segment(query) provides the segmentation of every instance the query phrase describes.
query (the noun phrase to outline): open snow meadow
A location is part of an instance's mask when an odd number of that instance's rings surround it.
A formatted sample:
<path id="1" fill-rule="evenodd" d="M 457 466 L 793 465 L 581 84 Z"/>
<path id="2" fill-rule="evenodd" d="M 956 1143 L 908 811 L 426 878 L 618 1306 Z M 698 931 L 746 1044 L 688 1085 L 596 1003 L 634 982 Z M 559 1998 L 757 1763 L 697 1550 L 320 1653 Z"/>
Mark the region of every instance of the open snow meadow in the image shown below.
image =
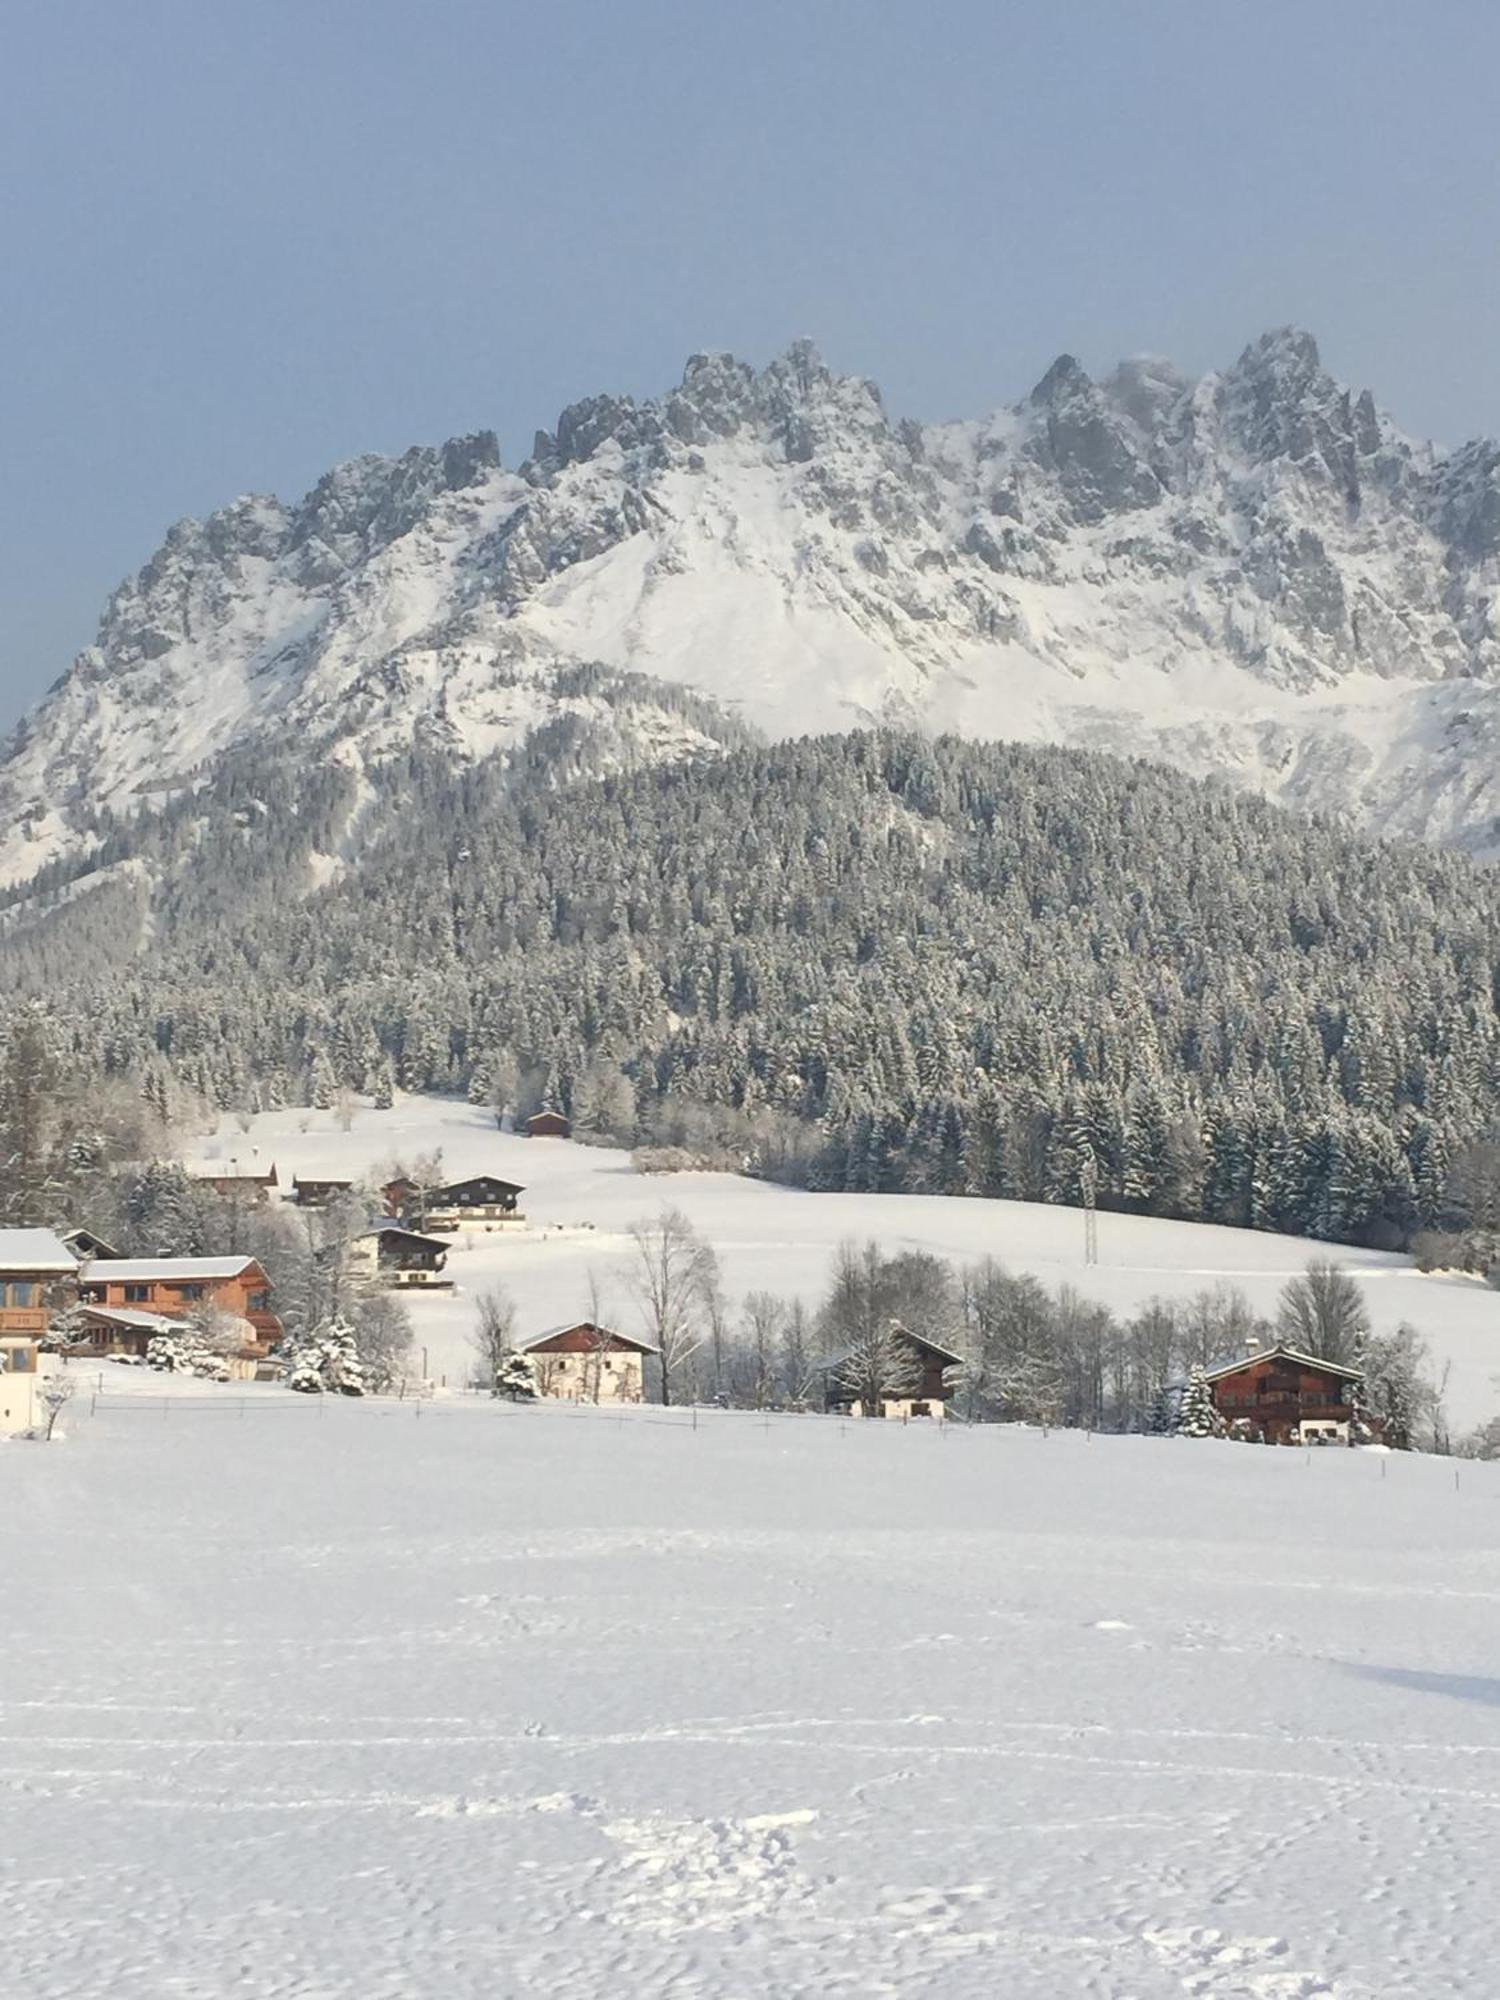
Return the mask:
<path id="1" fill-rule="evenodd" d="M 1 1847 L 8 1879 L 0 1990 L 21 2000 L 509 2000 L 509 1996 L 874 1995 L 1402 2000 L 1494 1995 L 1493 1882 L 1500 1845 L 1500 1466 L 1367 1452 L 1272 1451 L 1174 1440 L 742 1414 L 298 1398 L 276 1388 L 219 1391 L 104 1369 L 104 1395 L 75 1401 L 63 1445 L 0 1448 L 6 1546 Z"/>

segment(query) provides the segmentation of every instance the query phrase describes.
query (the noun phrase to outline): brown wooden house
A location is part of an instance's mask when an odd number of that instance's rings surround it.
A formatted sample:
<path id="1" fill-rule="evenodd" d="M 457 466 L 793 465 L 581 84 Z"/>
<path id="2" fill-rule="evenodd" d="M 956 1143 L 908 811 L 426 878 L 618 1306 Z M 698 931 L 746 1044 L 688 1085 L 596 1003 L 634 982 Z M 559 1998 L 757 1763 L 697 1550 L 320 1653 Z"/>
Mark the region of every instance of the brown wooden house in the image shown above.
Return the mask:
<path id="1" fill-rule="evenodd" d="M 553 1399 L 602 1403 L 641 1403 L 644 1392 L 644 1359 L 658 1351 L 652 1343 L 586 1321 L 554 1327 L 519 1345 L 534 1365 L 539 1395 Z"/>
<path id="2" fill-rule="evenodd" d="M 859 1417 L 908 1418 L 945 1418 L 953 1391 L 952 1372 L 961 1365 L 961 1356 L 898 1322 L 891 1326 L 892 1345 L 901 1351 L 899 1365 L 893 1366 L 891 1390 L 881 1396 L 879 1407 L 867 1411 L 853 1382 L 859 1370 L 850 1367 L 850 1355 L 836 1356 L 825 1365 L 826 1407 L 831 1412 Z"/>
<path id="3" fill-rule="evenodd" d="M 495 1175 L 476 1175 L 464 1180 L 421 1190 L 404 1201 L 400 1220 L 419 1229 L 451 1234 L 464 1230 L 492 1231 L 525 1223 L 517 1204 L 523 1188 Z"/>
<path id="4" fill-rule="evenodd" d="M 36 1339 L 47 1327 L 53 1311 L 70 1299 L 79 1263 L 61 1239 L 49 1228 L 0 1229 L 0 1333 Z"/>
<path id="5" fill-rule="evenodd" d="M 267 1200 L 280 1186 L 275 1162 L 265 1174 L 218 1173 L 211 1170 L 198 1169 L 196 1177 L 216 1193 L 226 1198 L 261 1202 Z"/>
<path id="6" fill-rule="evenodd" d="M 188 1318 L 196 1306 L 212 1306 L 247 1322 L 254 1332 L 254 1346 L 264 1353 L 281 1340 L 282 1324 L 272 1309 L 268 1275 L 256 1259 L 239 1255 L 213 1258 L 122 1259 L 90 1262 L 79 1275 L 79 1300 L 85 1307 L 136 1309 L 148 1320 L 157 1315 L 179 1322 Z M 152 1330 L 141 1325 L 135 1337 L 124 1343 L 121 1351 L 144 1351 Z"/>
<path id="7" fill-rule="evenodd" d="M 542 1109 L 526 1120 L 525 1133 L 527 1137 L 554 1137 L 566 1139 L 570 1137 L 571 1127 L 569 1119 L 563 1114 L 551 1109 Z"/>
<path id="8" fill-rule="evenodd" d="M 414 1207 L 421 1190 L 417 1182 L 406 1176 L 399 1176 L 382 1186 L 380 1190 L 385 1213 L 393 1219 L 397 1219 Z"/>
<path id="9" fill-rule="evenodd" d="M 1363 1376 L 1362 1370 L 1305 1354 L 1285 1344 L 1278 1344 L 1204 1371 L 1216 1406 L 1228 1426 L 1242 1436 L 1271 1444 L 1353 1441 L 1354 1418 Z M 1366 1428 L 1379 1429 L 1377 1421 L 1364 1417 Z"/>
<path id="10" fill-rule="evenodd" d="M 348 1179 L 321 1179 L 300 1177 L 294 1174 L 291 1185 L 290 1199 L 299 1206 L 305 1208 L 325 1208 L 341 1197 L 352 1191 L 353 1181 Z"/>
<path id="11" fill-rule="evenodd" d="M 454 1281 L 443 1273 L 450 1246 L 448 1239 L 426 1235 L 391 1221 L 384 1221 L 357 1237 L 346 1248 L 355 1269 L 389 1289 L 451 1288 Z"/>

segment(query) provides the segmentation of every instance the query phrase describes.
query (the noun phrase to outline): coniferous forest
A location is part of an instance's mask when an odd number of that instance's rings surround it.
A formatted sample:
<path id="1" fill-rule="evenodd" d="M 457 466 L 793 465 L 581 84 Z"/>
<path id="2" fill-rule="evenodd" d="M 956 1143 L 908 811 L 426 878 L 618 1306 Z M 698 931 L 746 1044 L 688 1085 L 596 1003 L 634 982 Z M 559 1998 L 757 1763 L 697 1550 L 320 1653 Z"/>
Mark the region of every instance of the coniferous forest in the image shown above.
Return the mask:
<path id="1" fill-rule="evenodd" d="M 558 739 L 463 773 L 419 752 L 372 775 L 331 766 L 301 791 L 251 761 L 133 821 L 105 826 L 92 864 L 59 869 L 0 914 L 0 966 L 13 993 L 42 999 L 74 1070 L 127 1080 L 165 1113 L 199 1098 L 224 1111 L 405 1089 L 462 1093 L 523 1112 L 545 1102 L 569 1112 L 580 1132 L 727 1161 L 815 1187 L 1001 1195 L 1247 1225 L 1389 1248 L 1437 1231 L 1493 1232 L 1500 1086 L 1500 898 L 1494 873 L 1442 852 L 1377 844 L 1152 766 L 1061 750 L 867 734 L 796 742 L 602 777 Z"/>

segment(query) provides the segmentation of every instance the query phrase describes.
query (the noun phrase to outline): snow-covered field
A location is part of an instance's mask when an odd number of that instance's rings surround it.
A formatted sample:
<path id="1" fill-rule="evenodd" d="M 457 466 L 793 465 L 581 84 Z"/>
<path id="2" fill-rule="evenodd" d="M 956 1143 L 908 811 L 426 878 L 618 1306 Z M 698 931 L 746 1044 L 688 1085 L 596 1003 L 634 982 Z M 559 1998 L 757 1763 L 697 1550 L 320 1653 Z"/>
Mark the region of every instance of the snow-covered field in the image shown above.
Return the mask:
<path id="1" fill-rule="evenodd" d="M 259 1116 L 248 1134 L 229 1124 L 194 1146 L 199 1160 L 237 1161 L 241 1173 L 275 1162 L 284 1189 L 294 1175 L 360 1178 L 387 1161 L 441 1151 L 445 1175 L 492 1171 L 525 1186 L 526 1231 L 456 1239 L 448 1264 L 453 1293 L 411 1303 L 430 1372 L 456 1385 L 468 1378 L 475 1294 L 502 1282 L 516 1299 L 523 1336 L 586 1313 L 591 1273 L 598 1278 L 605 1317 L 628 1331 L 640 1329 L 630 1290 L 630 1224 L 671 1204 L 682 1208 L 719 1252 L 731 1300 L 756 1287 L 814 1302 L 825 1287 L 831 1255 L 841 1238 L 876 1238 L 888 1249 L 920 1247 L 962 1262 L 990 1255 L 1051 1285 L 1065 1282 L 1125 1313 L 1156 1294 L 1183 1297 L 1223 1279 L 1242 1287 L 1258 1311 L 1272 1316 L 1282 1284 L 1330 1248 L 1290 1238 L 1145 1218 L 1099 1217 L 1099 1262 L 1085 1267 L 1083 1217 L 1078 1211 L 1016 1203 L 911 1196 L 813 1195 L 723 1174 L 639 1177 L 623 1153 L 500 1133 L 487 1112 L 453 1100 L 406 1098 L 390 1111 L 361 1110 L 346 1134 L 329 1111 L 292 1110 Z M 1470 1278 L 1423 1276 L 1403 1256 L 1333 1251 L 1362 1282 L 1378 1329 L 1410 1319 L 1450 1371 L 1446 1408 L 1457 1432 L 1489 1419 L 1500 1405 L 1500 1295 Z"/>
<path id="2" fill-rule="evenodd" d="M 1257 1451 L 1210 1443 L 712 1413 L 521 1409 L 475 1401 L 349 1404 L 160 1384 L 119 1369 L 94 1414 L 80 1397 L 63 1444 L 0 1447 L 4 1516 L 0 1992 L 29 2000 L 609 2000 L 896 1994 L 958 2000 L 1307 2000 L 1451 2000 L 1494 1995 L 1493 1878 L 1500 1837 L 1500 1467 L 1370 1453 Z"/>

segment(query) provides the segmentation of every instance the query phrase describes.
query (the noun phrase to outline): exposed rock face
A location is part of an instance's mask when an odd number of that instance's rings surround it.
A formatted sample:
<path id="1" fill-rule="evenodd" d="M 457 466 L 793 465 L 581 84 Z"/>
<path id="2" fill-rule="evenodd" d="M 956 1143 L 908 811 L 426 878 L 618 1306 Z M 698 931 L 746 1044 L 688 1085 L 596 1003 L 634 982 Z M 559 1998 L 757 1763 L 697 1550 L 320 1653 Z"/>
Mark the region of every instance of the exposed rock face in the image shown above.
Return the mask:
<path id="1" fill-rule="evenodd" d="M 1020 403 L 976 423 L 892 423 L 873 384 L 834 374 L 804 341 L 760 371 L 727 355 L 697 354 L 661 401 L 599 395 L 569 406 L 516 473 L 506 473 L 492 432 L 335 467 L 296 508 L 255 496 L 171 529 L 156 556 L 109 601 L 96 639 L 7 745 L 0 768 L 0 874 L 15 881 L 81 841 L 88 813 L 200 775 L 225 747 L 273 732 L 292 756 L 383 757 L 419 737 L 466 759 L 503 747 L 562 709 L 567 670 L 591 659 L 698 687 L 771 735 L 888 721 L 1143 752 L 1383 828 L 1500 853 L 1500 652 L 1494 602 L 1500 567 L 1500 446 L 1484 440 L 1439 457 L 1325 372 L 1311 336 L 1286 328 L 1255 340 L 1228 370 L 1193 382 L 1156 358 L 1128 360 L 1100 382 L 1064 354 Z M 664 729 L 640 747 L 655 756 L 676 733 Z"/>

